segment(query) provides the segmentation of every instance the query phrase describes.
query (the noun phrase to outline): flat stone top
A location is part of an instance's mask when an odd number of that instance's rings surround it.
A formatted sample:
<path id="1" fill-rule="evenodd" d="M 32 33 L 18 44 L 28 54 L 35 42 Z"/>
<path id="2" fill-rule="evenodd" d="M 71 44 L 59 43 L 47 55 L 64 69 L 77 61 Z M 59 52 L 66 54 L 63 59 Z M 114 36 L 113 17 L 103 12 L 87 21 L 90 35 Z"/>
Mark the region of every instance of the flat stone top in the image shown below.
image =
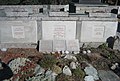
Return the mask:
<path id="1" fill-rule="evenodd" d="M 80 51 L 79 46 L 79 40 L 75 39 L 77 40 L 67 40 L 66 43 L 67 49 L 68 51 L 72 51 L 79 52 Z"/>
<path id="2" fill-rule="evenodd" d="M 82 17 L 0 17 L 0 21 L 9 21 L 16 20 L 14 21 L 21 20 L 39 20 L 44 21 L 48 20 L 52 21 L 50 20 L 55 21 L 61 21 L 62 20 L 71 21 L 76 20 L 74 21 L 81 20 L 92 20 L 92 21 L 96 20 L 100 20 L 101 22 L 101 20 L 106 21 L 116 21 L 119 19 L 115 18 L 96 18 Z"/>
<path id="3" fill-rule="evenodd" d="M 65 40 L 53 40 L 53 51 L 65 51 L 66 49 L 66 45 Z"/>
<path id="4" fill-rule="evenodd" d="M 101 3 L 101 0 L 79 0 L 79 3 L 86 4 L 97 4 Z"/>
<path id="5" fill-rule="evenodd" d="M 84 4 L 80 3 L 82 4 L 75 3 L 74 5 L 78 7 L 100 7 L 98 6 L 103 7 L 109 6 L 105 4 L 93 4 L 95 5 L 91 4 Z"/>
<path id="6" fill-rule="evenodd" d="M 52 47 L 53 49 L 52 44 L 53 44 L 52 40 L 40 40 L 39 49 L 39 51 L 44 52 L 52 52 Z"/>
<path id="7" fill-rule="evenodd" d="M 99 70 L 98 72 L 99 76 L 102 81 L 120 81 L 120 79 L 114 72 L 110 71 Z"/>

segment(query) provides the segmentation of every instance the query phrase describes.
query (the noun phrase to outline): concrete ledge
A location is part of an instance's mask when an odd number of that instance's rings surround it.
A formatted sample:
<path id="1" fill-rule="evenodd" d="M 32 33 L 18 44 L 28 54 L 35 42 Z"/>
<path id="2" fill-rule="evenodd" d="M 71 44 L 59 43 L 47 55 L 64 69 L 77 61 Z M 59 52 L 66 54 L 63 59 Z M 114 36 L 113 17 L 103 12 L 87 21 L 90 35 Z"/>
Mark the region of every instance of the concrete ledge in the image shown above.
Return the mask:
<path id="1" fill-rule="evenodd" d="M 0 49 L 3 48 L 36 48 L 37 46 L 37 44 L 35 42 L 34 44 L 30 43 L 4 43 L 0 44 Z"/>

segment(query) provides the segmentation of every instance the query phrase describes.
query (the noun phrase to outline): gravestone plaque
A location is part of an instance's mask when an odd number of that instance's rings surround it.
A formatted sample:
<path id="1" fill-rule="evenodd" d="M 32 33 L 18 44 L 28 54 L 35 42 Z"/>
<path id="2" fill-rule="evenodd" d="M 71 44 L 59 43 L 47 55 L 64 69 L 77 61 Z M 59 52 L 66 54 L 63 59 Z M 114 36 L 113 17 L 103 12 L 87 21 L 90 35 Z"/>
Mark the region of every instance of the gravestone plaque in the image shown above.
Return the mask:
<path id="1" fill-rule="evenodd" d="M 12 34 L 13 38 L 25 38 L 24 26 L 12 26 Z"/>
<path id="2" fill-rule="evenodd" d="M 57 24 L 55 28 L 54 26 L 54 31 L 53 35 L 55 39 L 64 39 L 65 37 L 66 31 L 65 33 L 66 27 L 63 25 L 58 25 L 57 27 Z"/>
<path id="3" fill-rule="evenodd" d="M 73 52 L 71 51 L 79 52 L 79 40 L 75 39 L 77 40 L 66 40 L 67 50 Z"/>
<path id="4" fill-rule="evenodd" d="M 32 43 L 30 44 L 34 43 L 37 43 L 37 22 L 35 21 L 0 21 L 0 25 L 1 35 L 1 43 Z"/>
<path id="5" fill-rule="evenodd" d="M 40 40 L 39 49 L 40 52 L 52 52 L 52 50 L 53 46 L 51 45 L 53 45 L 52 40 Z"/>
<path id="6" fill-rule="evenodd" d="M 53 51 L 65 51 L 66 49 L 66 44 L 65 40 L 53 40 Z"/>
<path id="7" fill-rule="evenodd" d="M 98 72 L 99 76 L 102 81 L 120 81 L 120 80 L 119 76 L 114 73 L 115 72 L 109 71 L 99 70 Z"/>
<path id="8" fill-rule="evenodd" d="M 74 40 L 76 36 L 76 21 L 42 21 L 42 39 L 45 40 L 67 40 L 65 39 L 70 40 Z"/>
<path id="9" fill-rule="evenodd" d="M 116 35 L 117 27 L 118 22 L 106 21 L 82 21 L 81 33 L 80 40 L 82 42 L 106 42 L 106 39 L 111 36 L 115 36 Z"/>

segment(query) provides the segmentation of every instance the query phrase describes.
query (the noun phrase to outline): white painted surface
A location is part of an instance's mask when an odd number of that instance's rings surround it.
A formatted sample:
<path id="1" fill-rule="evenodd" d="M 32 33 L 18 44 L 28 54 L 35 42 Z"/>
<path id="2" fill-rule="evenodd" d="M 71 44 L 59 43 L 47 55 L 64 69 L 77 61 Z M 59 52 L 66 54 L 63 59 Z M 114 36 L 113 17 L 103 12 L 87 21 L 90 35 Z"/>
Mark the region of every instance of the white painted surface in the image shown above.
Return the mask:
<path id="1" fill-rule="evenodd" d="M 66 49 L 66 41 L 64 40 L 53 40 L 53 51 L 65 51 Z"/>
<path id="2" fill-rule="evenodd" d="M 89 17 L 101 17 L 102 18 L 111 17 L 111 13 L 89 13 Z"/>
<path id="3" fill-rule="evenodd" d="M 25 38 L 24 26 L 12 26 L 12 34 L 13 38 Z"/>
<path id="4" fill-rule="evenodd" d="M 66 40 L 67 49 L 68 51 L 72 51 L 79 52 L 79 40 L 75 39 L 77 40 Z"/>
<path id="5" fill-rule="evenodd" d="M 53 41 L 51 40 L 40 40 L 39 49 L 40 52 L 52 52 L 53 46 L 52 48 L 53 44 Z"/>
<path id="6" fill-rule="evenodd" d="M 35 21 L 0 21 L 0 25 L 1 35 L 1 43 L 37 43 L 37 22 Z"/>
<path id="7" fill-rule="evenodd" d="M 63 17 L 64 16 L 68 16 L 70 14 L 67 12 L 49 12 L 49 16 L 55 17 L 59 17 L 59 16 Z"/>
<path id="8" fill-rule="evenodd" d="M 71 40 L 76 38 L 76 21 L 42 21 L 42 39 L 45 40 Z"/>
<path id="9" fill-rule="evenodd" d="M 116 35 L 117 27 L 117 23 L 119 22 L 114 22 L 110 21 L 112 22 L 108 21 L 82 21 L 81 34 L 80 38 L 80 42 L 105 42 L 107 38 L 111 36 L 115 36 Z"/>
<path id="10" fill-rule="evenodd" d="M 9 16 L 28 16 L 28 12 L 6 12 L 6 15 Z"/>

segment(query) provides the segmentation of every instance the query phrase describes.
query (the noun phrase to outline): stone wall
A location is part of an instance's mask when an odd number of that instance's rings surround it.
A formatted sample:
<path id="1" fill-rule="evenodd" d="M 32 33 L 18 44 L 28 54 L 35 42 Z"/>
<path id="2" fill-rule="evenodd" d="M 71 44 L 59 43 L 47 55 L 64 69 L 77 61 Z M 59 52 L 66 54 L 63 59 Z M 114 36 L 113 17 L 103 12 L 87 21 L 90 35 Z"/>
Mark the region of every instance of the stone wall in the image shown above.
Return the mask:
<path id="1" fill-rule="evenodd" d="M 77 13 L 71 14 L 70 14 L 67 12 L 56 12 L 60 14 L 50 16 L 49 12 L 53 11 L 63 8 L 64 8 L 64 5 L 57 6 L 49 5 L 51 6 L 43 5 L 33 5 L 35 6 L 27 5 L 29 6 L 23 5 L 25 6 L 1 6 L 0 9 L 4 9 L 7 12 L 29 12 L 28 15 L 24 16 L 18 16 L 0 17 L 0 42 L 2 47 L 0 48 L 7 47 L 34 47 L 38 45 L 36 43 L 40 40 L 69 40 L 74 40 L 78 39 L 79 43 L 80 41 L 80 46 L 84 43 L 94 45 L 92 46 L 96 46 L 99 44 L 104 43 L 107 38 L 107 37 L 116 35 L 117 25 L 117 18 L 115 17 L 110 16 L 108 17 L 89 17 L 89 15 L 85 16 L 78 15 Z M 81 7 L 80 10 L 87 10 L 90 12 L 89 10 L 93 11 L 91 12 L 97 11 L 97 8 L 100 12 L 102 10 L 106 12 L 110 12 L 110 8 L 111 9 L 115 8 L 113 7 L 108 8 L 106 6 L 105 9 L 102 7 Z M 40 8 L 45 8 L 46 10 L 43 14 L 38 12 Z M 16 36 L 15 31 L 17 28 L 21 30 L 17 32 L 22 34 L 18 36 Z M 64 14 L 66 16 L 64 16 L 59 13 L 68 13 L 66 14 L 68 15 Z M 98 33 L 101 34 L 97 36 L 96 33 Z M 99 39 L 97 38 L 94 37 L 99 37 Z M 49 7 L 51 10 L 49 11 Z M 30 14 L 31 12 L 32 14 L 32 15 Z"/>

